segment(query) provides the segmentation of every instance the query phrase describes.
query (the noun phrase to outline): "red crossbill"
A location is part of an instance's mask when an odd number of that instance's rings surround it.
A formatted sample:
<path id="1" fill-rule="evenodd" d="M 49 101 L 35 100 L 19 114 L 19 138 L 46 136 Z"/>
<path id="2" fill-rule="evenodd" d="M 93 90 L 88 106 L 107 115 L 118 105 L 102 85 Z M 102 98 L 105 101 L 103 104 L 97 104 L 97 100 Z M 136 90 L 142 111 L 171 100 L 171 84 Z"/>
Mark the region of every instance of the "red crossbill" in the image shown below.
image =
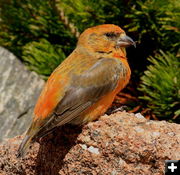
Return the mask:
<path id="1" fill-rule="evenodd" d="M 49 133 L 57 127 L 67 123 L 81 125 L 94 120 L 106 112 L 106 111 L 112 103 L 117 93 L 125 87 L 129 81 L 131 72 L 130 68 L 127 61 L 125 47 L 131 45 L 135 46 L 135 42 L 129 37 L 125 33 L 120 27 L 110 24 L 105 24 L 86 29 L 80 36 L 76 48 L 54 71 L 49 78 L 44 88 L 41 93 L 33 112 L 33 120 L 30 127 L 27 132 L 26 135 L 21 144 L 18 151 L 18 157 L 24 156 L 29 146 L 39 138 L 44 136 Z"/>

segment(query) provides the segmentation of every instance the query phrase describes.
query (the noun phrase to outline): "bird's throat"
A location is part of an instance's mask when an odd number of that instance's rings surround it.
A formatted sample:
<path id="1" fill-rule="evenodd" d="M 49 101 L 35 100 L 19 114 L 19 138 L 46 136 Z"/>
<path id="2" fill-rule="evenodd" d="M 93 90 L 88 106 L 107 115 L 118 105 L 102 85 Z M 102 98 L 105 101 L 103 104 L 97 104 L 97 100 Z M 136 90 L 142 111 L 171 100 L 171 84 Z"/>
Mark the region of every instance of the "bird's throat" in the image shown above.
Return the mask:
<path id="1" fill-rule="evenodd" d="M 125 55 L 120 53 L 116 53 L 118 52 L 114 53 L 113 52 L 113 56 L 114 58 L 127 59 Z"/>

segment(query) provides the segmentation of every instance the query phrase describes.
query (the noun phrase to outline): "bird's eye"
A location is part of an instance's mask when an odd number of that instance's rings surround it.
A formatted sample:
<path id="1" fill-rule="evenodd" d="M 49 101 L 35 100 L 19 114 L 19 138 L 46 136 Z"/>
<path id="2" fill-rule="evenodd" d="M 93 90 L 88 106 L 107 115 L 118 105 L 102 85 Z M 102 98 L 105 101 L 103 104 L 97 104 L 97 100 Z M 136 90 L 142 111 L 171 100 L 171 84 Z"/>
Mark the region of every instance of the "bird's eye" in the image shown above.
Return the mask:
<path id="1" fill-rule="evenodd" d="M 112 32 L 108 32 L 110 33 L 105 33 L 105 36 L 109 38 L 113 38 L 117 36 L 118 35 Z"/>

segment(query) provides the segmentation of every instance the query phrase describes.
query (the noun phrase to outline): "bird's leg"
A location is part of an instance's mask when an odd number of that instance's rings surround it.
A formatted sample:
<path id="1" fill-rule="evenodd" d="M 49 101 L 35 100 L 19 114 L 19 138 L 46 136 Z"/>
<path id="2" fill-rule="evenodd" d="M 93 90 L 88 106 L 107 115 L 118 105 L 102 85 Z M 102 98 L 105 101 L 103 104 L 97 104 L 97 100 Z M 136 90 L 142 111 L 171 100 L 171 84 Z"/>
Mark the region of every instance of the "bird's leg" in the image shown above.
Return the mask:
<path id="1" fill-rule="evenodd" d="M 115 108 L 117 107 L 114 107 L 107 110 L 106 114 L 110 115 L 111 114 L 118 112 L 121 112 L 127 109 L 127 107 L 128 106 L 124 105 L 120 107 Z"/>
<path id="2" fill-rule="evenodd" d="M 125 105 L 122 106 L 117 108 L 112 111 L 112 113 L 121 112 L 127 109 L 127 106 Z"/>

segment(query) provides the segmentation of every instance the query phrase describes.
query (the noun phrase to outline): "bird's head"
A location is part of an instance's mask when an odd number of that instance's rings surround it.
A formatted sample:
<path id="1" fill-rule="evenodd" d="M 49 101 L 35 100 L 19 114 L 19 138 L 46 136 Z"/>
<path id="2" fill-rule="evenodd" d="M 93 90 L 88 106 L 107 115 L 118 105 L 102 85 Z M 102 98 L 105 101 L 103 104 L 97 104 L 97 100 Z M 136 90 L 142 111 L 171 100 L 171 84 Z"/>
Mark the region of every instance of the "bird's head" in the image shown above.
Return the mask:
<path id="1" fill-rule="evenodd" d="M 118 26 L 111 24 L 103 24 L 105 25 L 101 25 L 89 28 L 84 31 L 80 36 L 78 42 L 78 46 L 83 46 L 95 52 L 102 53 L 109 53 L 115 51 L 122 50 L 124 53 L 125 51 L 125 47 L 133 45 L 134 46 L 136 46 L 135 42 L 129 37 L 125 34 L 124 30 L 123 30 Z"/>

